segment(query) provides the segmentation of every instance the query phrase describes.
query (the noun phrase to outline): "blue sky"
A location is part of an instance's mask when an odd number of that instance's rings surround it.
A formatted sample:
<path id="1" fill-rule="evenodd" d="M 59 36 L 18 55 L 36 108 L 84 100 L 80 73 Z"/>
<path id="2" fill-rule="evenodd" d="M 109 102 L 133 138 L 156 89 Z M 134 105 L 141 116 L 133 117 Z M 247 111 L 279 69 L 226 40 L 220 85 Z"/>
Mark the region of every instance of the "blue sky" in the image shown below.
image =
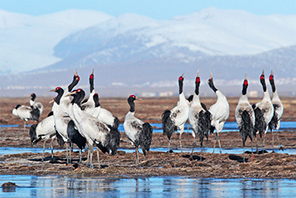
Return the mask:
<path id="1" fill-rule="evenodd" d="M 233 9 L 244 10 L 257 15 L 281 14 L 286 15 L 296 14 L 296 0 L 0 0 L 0 9 L 12 12 L 34 15 L 40 15 L 53 13 L 69 9 L 88 9 L 100 11 L 113 16 L 117 16 L 128 13 L 134 13 L 150 17 L 156 19 L 169 19 L 175 16 L 185 15 L 210 7 L 215 7 L 221 9 Z"/>

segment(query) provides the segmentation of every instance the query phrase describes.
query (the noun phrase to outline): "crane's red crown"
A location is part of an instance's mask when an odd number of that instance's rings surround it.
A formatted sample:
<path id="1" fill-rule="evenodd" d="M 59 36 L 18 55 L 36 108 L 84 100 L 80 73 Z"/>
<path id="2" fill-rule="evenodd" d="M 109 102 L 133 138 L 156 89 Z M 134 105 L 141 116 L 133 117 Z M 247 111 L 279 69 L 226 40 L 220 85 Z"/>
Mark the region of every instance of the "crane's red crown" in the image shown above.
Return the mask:
<path id="1" fill-rule="evenodd" d="M 136 99 L 136 96 L 134 95 L 130 95 L 129 98 L 133 98 Z"/>
<path id="2" fill-rule="evenodd" d="M 196 80 L 197 83 L 200 83 L 200 77 L 197 77 Z"/>

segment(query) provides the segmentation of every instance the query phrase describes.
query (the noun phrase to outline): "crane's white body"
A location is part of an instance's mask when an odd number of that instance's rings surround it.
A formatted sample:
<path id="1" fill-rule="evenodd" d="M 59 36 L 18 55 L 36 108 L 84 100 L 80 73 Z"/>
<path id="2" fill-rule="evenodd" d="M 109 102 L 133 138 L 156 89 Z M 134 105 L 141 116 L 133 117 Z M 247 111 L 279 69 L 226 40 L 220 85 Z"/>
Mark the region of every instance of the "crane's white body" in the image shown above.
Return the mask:
<path id="1" fill-rule="evenodd" d="M 229 104 L 224 94 L 222 94 L 218 89 L 216 92 L 217 99 L 216 103 L 212 105 L 209 109 L 209 111 L 211 114 L 211 125 L 214 126 L 218 134 L 223 128 L 224 124 L 228 118 L 229 116 Z"/>
<path id="2" fill-rule="evenodd" d="M 266 134 L 268 128 L 268 124 L 271 120 L 273 116 L 274 112 L 274 107 L 273 107 L 271 99 L 269 94 L 268 91 L 265 91 L 264 94 L 262 101 L 256 104 L 256 108 L 258 108 L 262 111 L 264 119 L 266 124 L 266 128 L 264 132 Z"/>
<path id="3" fill-rule="evenodd" d="M 188 120 L 189 108 L 189 103 L 186 99 L 183 92 L 180 94 L 179 95 L 179 100 L 176 107 L 174 107 L 171 111 L 170 118 L 178 128 L 180 130 L 179 132 L 181 135 L 184 131 L 184 126 L 187 120 Z"/>
<path id="4" fill-rule="evenodd" d="M 123 123 L 124 131 L 125 133 L 130 140 L 131 140 L 133 144 L 137 138 L 139 131 L 141 131 L 144 123 L 143 121 L 135 117 L 134 114 L 136 112 L 131 112 L 129 111 L 125 117 L 124 124 Z"/>
<path id="5" fill-rule="evenodd" d="M 113 127 L 114 125 L 114 120 L 115 118 L 111 112 L 105 109 L 100 106 L 98 107 L 96 107 L 89 113 L 93 116 L 97 118 L 102 122 L 104 122 L 104 123 Z"/>
<path id="6" fill-rule="evenodd" d="M 235 111 L 235 115 L 236 121 L 238 125 L 239 126 L 240 126 L 242 122 L 241 113 L 242 112 L 246 110 L 248 113 L 251 119 L 251 121 L 254 127 L 255 123 L 255 117 L 253 109 L 250 103 L 249 102 L 247 95 L 241 95 L 237 106 Z"/>

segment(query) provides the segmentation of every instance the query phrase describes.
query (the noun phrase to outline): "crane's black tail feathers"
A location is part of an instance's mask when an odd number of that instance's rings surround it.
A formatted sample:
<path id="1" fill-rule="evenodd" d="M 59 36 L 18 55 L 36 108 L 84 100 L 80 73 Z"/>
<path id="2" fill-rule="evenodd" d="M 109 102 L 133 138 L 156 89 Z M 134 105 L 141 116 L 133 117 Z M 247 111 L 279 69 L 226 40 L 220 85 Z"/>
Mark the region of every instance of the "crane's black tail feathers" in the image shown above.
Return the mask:
<path id="1" fill-rule="evenodd" d="M 249 113 L 245 110 L 244 110 L 241 116 L 242 120 L 242 122 L 240 126 L 239 125 L 239 129 L 241 136 L 243 140 L 243 144 L 244 144 L 248 137 L 249 137 L 252 142 L 252 136 L 253 126 Z"/>
<path id="2" fill-rule="evenodd" d="M 198 127 L 198 133 L 201 144 L 204 138 L 204 136 L 207 136 L 209 132 L 211 125 L 210 126 L 211 121 L 211 117 L 210 117 L 211 115 L 209 111 L 201 111 L 199 112 Z"/>
<path id="3" fill-rule="evenodd" d="M 86 138 L 82 136 L 76 128 L 74 122 L 71 120 L 68 124 L 67 130 L 67 134 L 69 138 L 71 141 L 72 142 L 76 144 L 79 148 L 80 149 L 84 149 L 86 145 Z"/>
<path id="4" fill-rule="evenodd" d="M 278 124 L 278 120 L 279 120 L 277 115 L 276 112 L 275 113 L 277 107 L 279 106 L 274 104 L 273 107 L 274 105 L 274 111 L 273 116 L 271 120 L 268 125 L 268 126 L 270 130 L 275 129 L 276 129 Z"/>
<path id="5" fill-rule="evenodd" d="M 118 128 L 119 124 L 119 120 L 116 116 L 114 119 L 114 128 Z"/>
<path id="6" fill-rule="evenodd" d="M 65 143 L 65 142 L 60 134 L 56 131 L 56 135 L 57 141 L 60 147 L 63 147 Z"/>
<path id="7" fill-rule="evenodd" d="M 262 136 L 266 128 L 266 124 L 264 119 L 262 111 L 258 108 L 256 108 L 254 109 L 255 119 L 255 127 L 254 125 L 253 134 L 255 138 L 256 136 L 256 132 L 259 131 L 259 134 L 262 139 Z"/>
<path id="8" fill-rule="evenodd" d="M 149 151 L 151 143 L 153 130 L 152 126 L 147 122 L 146 121 L 143 125 L 142 131 L 141 131 L 139 135 L 140 145 L 142 149 L 144 155 L 146 155 L 146 151 Z"/>
<path id="9" fill-rule="evenodd" d="M 111 154 L 114 155 L 116 154 L 118 147 L 119 149 L 120 139 L 120 133 L 117 128 L 113 127 L 111 127 L 111 130 L 109 134 L 108 132 L 107 138 L 106 136 L 107 140 L 108 147 L 107 145 L 108 150 L 111 150 Z"/>
<path id="10" fill-rule="evenodd" d="M 108 147 L 104 146 L 103 145 L 101 142 L 97 141 L 95 141 L 96 146 L 104 153 L 109 153 L 109 151 Z"/>
<path id="11" fill-rule="evenodd" d="M 29 133 L 30 137 L 32 143 L 35 144 L 41 140 L 43 138 L 39 137 L 38 139 L 36 132 L 37 124 L 32 124 L 34 125 L 31 125 Z"/>
<path id="12" fill-rule="evenodd" d="M 47 116 L 48 117 L 53 116 L 53 111 L 50 111 Z"/>
<path id="13" fill-rule="evenodd" d="M 39 122 L 40 112 L 38 108 L 32 108 L 31 112 L 30 112 L 32 116 L 32 120 L 34 120 L 38 122 Z"/>
<path id="14" fill-rule="evenodd" d="M 170 118 L 171 111 L 169 110 L 165 110 L 162 115 L 162 121 L 163 135 L 166 135 L 170 140 L 171 136 L 176 129 L 176 128 L 173 122 Z"/>
<path id="15" fill-rule="evenodd" d="M 215 129 L 215 126 L 211 125 L 210 126 L 210 133 L 213 134 Z"/>

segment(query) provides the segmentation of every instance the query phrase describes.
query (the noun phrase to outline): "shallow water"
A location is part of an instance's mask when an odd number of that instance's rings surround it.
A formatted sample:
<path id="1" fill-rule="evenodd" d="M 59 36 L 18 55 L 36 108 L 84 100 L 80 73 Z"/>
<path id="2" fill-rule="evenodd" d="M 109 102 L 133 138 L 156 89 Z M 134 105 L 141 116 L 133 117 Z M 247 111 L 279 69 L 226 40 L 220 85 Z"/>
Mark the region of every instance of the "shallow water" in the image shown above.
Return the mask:
<path id="1" fill-rule="evenodd" d="M 285 121 L 280 123 L 280 130 L 278 131 L 283 131 L 283 130 L 287 131 L 296 130 L 296 122 L 292 121 Z M 226 122 L 224 125 L 222 132 L 237 131 L 238 131 L 238 127 L 236 122 Z M 162 129 L 162 124 L 160 123 L 152 123 L 151 125 L 154 127 L 153 132 L 163 132 Z M 192 132 L 191 125 L 190 125 L 186 123 L 184 129 L 185 132 Z M 19 125 L 0 125 L 0 128 L 13 127 L 19 127 Z M 124 131 L 123 126 L 123 124 L 120 124 L 118 128 L 119 131 Z M 25 126 L 30 127 L 30 125 L 27 125 Z"/>
<path id="2" fill-rule="evenodd" d="M 277 180 L 265 179 L 207 179 L 201 178 L 175 177 L 155 177 L 128 179 L 114 179 L 92 178 L 78 178 L 59 176 L 50 176 L 42 177 L 22 175 L 18 176 L 10 175 L 5 175 L 0 177 L 0 183 L 8 182 L 13 182 L 20 187 L 6 189 L 2 188 L 0 192 L 0 197 L 235 197 L 262 197 L 296 197 L 296 191 L 294 191 L 296 180 L 279 179 Z"/>

